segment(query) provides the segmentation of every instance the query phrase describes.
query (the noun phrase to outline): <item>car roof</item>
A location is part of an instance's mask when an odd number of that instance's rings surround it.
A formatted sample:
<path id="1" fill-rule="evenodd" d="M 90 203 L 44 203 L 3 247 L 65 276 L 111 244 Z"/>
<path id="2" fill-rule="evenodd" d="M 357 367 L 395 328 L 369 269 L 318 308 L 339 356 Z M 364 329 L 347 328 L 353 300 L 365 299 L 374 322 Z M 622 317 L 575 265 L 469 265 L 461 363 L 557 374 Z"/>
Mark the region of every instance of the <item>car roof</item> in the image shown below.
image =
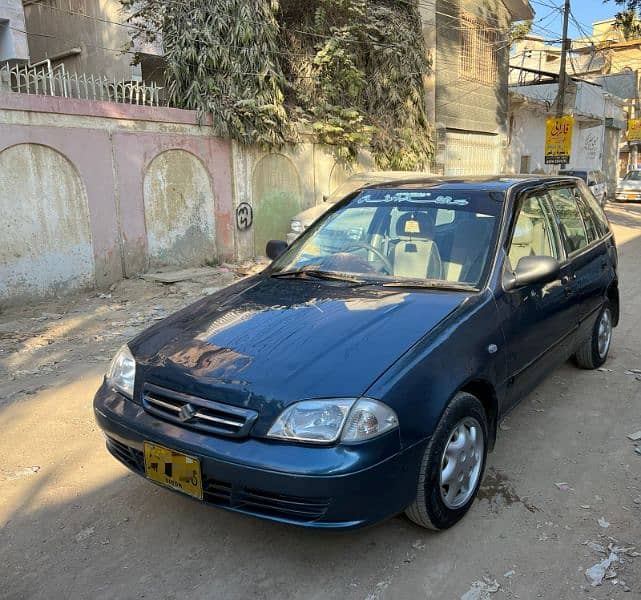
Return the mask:
<path id="1" fill-rule="evenodd" d="M 350 175 L 345 181 L 361 181 L 376 180 L 376 182 L 387 180 L 395 180 L 413 178 L 430 177 L 434 176 L 430 173 L 419 171 L 360 171 Z"/>
<path id="2" fill-rule="evenodd" d="M 374 189 L 378 188 L 389 189 L 419 189 L 427 187 L 431 189 L 442 189 L 462 191 L 466 190 L 473 191 L 485 191 L 506 192 L 513 187 L 520 184 L 541 185 L 547 183 L 558 183 L 576 181 L 576 178 L 572 177 L 541 175 L 510 175 L 506 176 L 464 177 L 446 177 L 434 176 L 410 177 L 406 179 L 381 181 L 365 185 L 361 189 Z"/>

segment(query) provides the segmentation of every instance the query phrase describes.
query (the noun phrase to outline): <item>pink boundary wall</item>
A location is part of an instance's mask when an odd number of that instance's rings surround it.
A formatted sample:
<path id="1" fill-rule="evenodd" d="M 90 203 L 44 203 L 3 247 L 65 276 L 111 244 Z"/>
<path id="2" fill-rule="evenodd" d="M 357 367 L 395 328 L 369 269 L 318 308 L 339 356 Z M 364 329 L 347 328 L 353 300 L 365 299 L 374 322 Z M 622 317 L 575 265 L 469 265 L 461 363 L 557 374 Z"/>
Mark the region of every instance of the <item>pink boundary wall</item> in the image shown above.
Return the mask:
<path id="1" fill-rule="evenodd" d="M 182 149 L 196 156 L 203 164 L 209 175 L 214 197 L 217 253 L 220 260 L 234 257 L 234 238 L 230 142 L 216 137 L 190 133 L 184 125 L 198 125 L 195 112 L 163 107 L 145 107 L 96 101 L 89 101 L 2 92 L 0 96 L 0 111 L 19 111 L 23 113 L 41 113 L 38 124 L 20 123 L 0 123 L 0 151 L 14 145 L 24 143 L 45 145 L 65 155 L 79 172 L 87 193 L 94 255 L 96 285 L 100 287 L 144 270 L 147 263 L 147 242 L 143 195 L 144 176 L 151 161 L 162 152 L 172 149 Z M 90 117 L 86 119 L 71 119 L 69 126 L 55 123 L 62 115 L 72 117 Z M 149 123 L 165 125 L 167 131 L 149 128 Z M 114 120 L 113 127 L 104 123 L 105 118 Z M 41 124 L 47 121 L 47 114 L 52 124 Z"/>

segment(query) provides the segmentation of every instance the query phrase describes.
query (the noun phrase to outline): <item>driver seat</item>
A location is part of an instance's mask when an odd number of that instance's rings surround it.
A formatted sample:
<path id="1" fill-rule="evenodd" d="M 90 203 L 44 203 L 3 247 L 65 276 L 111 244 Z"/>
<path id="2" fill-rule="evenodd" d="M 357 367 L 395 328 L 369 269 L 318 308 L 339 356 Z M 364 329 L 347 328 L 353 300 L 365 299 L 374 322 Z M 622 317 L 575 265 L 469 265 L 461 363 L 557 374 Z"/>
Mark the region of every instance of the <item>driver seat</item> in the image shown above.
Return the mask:
<path id="1" fill-rule="evenodd" d="M 430 226 L 427 216 L 423 213 L 409 213 L 399 218 L 396 225 L 398 240 L 393 249 L 393 255 L 394 275 L 414 279 L 442 279 L 444 274 L 440 254 L 437 246 L 430 236 Z"/>

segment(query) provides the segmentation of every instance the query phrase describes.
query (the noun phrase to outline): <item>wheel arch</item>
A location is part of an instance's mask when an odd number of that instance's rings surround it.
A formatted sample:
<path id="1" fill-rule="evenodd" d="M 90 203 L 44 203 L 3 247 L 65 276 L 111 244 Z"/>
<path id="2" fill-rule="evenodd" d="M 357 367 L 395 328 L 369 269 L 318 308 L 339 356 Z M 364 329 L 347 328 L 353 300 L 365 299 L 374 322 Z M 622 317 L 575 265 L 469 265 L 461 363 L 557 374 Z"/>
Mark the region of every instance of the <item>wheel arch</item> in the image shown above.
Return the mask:
<path id="1" fill-rule="evenodd" d="M 488 450 L 492 451 L 495 445 L 497 430 L 498 408 L 498 399 L 495 388 L 489 381 L 482 379 L 474 379 L 464 384 L 458 391 L 468 393 L 476 397 L 482 404 L 485 410 L 487 416 L 489 435 L 488 446 Z"/>
<path id="2" fill-rule="evenodd" d="M 620 314 L 620 299 L 618 285 L 618 281 L 616 280 L 609 285 L 607 292 L 607 297 L 612 311 L 613 321 L 613 326 L 617 326 L 619 322 Z"/>

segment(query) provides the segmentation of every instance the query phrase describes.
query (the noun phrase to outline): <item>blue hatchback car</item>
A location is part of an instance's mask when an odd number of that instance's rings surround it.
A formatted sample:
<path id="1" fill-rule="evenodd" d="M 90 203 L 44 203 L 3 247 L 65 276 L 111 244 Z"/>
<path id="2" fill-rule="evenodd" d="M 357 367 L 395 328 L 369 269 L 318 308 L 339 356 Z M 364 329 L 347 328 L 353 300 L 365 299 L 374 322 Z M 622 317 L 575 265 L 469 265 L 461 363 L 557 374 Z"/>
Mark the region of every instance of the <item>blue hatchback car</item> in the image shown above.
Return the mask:
<path id="1" fill-rule="evenodd" d="M 416 179 L 361 188 L 334 206 L 292 244 L 269 242 L 267 250 L 273 264 L 260 273 L 201 300 L 146 330 L 118 352 L 94 400 L 96 419 L 106 435 L 108 450 L 130 469 L 156 483 L 218 507 L 293 524 L 322 528 L 349 528 L 372 524 L 404 511 L 413 521 L 430 529 L 446 529 L 462 518 L 472 503 L 483 477 L 487 451 L 492 449 L 500 420 L 555 367 L 572 356 L 580 368 L 595 369 L 606 361 L 619 308 L 616 247 L 605 214 L 584 183 L 574 178 Z"/>

